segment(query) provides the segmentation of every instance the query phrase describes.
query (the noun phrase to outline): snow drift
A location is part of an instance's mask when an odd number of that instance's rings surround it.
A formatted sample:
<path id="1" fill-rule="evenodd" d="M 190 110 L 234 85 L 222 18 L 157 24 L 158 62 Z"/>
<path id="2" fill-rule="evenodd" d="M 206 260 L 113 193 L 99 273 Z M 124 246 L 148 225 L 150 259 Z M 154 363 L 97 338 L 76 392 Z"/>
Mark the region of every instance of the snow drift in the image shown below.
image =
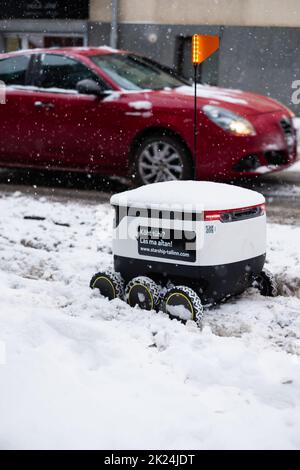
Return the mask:
<path id="1" fill-rule="evenodd" d="M 300 290 L 300 256 L 299 251 L 300 227 L 270 224 L 268 235 L 268 261 L 270 269 L 276 273 L 281 285 L 281 296 L 274 299 L 262 297 L 254 291 L 248 291 L 241 297 L 206 312 L 203 332 L 199 331 L 192 322 L 184 325 L 163 315 L 130 308 L 119 300 L 109 303 L 87 287 L 93 272 L 111 265 L 111 232 L 112 210 L 107 204 L 80 203 L 27 196 L 4 194 L 0 200 L 0 343 L 5 344 L 5 361 L 0 362 L 0 449 L 122 448 L 213 449 L 219 448 L 300 449 Z"/>

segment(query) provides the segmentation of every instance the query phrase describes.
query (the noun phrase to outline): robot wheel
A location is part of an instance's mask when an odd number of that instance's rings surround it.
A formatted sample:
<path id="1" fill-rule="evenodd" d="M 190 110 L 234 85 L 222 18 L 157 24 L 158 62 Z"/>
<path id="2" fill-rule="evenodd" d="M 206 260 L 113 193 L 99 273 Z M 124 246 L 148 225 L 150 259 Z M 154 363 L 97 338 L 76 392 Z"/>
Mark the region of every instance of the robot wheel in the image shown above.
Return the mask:
<path id="1" fill-rule="evenodd" d="M 98 272 L 92 278 L 90 282 L 90 288 L 94 289 L 98 289 L 101 295 L 111 300 L 117 298 L 124 299 L 124 283 L 123 279 L 120 274 L 115 272 L 111 270 L 106 271 Z"/>
<path id="2" fill-rule="evenodd" d="M 252 285 L 253 287 L 258 289 L 261 294 L 261 295 L 265 296 L 276 297 L 278 294 L 278 287 L 277 282 L 273 274 L 269 271 L 265 269 L 259 274 L 259 275 L 255 276 Z"/>
<path id="3" fill-rule="evenodd" d="M 161 307 L 163 312 L 167 313 L 171 318 L 176 318 L 185 321 L 190 320 L 194 320 L 200 328 L 202 326 L 203 310 L 203 306 L 201 302 L 200 298 L 196 292 L 189 287 L 185 286 L 177 286 L 171 288 L 167 290 L 164 296 Z"/>
<path id="4" fill-rule="evenodd" d="M 145 276 L 139 276 L 132 279 L 127 285 L 125 289 L 125 299 L 128 304 L 132 307 L 137 305 L 141 308 L 147 310 L 156 310 L 160 303 L 161 299 L 161 287 L 157 284 L 150 278 Z"/>

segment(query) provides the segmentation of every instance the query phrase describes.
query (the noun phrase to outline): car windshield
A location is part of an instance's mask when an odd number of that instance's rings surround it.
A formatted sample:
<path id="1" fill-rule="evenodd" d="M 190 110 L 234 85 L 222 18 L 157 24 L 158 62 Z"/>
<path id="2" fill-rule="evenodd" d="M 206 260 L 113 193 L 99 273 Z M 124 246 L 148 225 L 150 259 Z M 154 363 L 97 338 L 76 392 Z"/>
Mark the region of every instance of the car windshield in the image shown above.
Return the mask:
<path id="1" fill-rule="evenodd" d="M 186 83 L 185 80 L 178 77 L 168 68 L 148 59 L 130 54 L 107 54 L 92 56 L 89 58 L 98 66 L 121 88 L 127 90 L 143 90 L 145 89 L 158 90 L 166 88 L 173 88 L 181 86 Z"/>

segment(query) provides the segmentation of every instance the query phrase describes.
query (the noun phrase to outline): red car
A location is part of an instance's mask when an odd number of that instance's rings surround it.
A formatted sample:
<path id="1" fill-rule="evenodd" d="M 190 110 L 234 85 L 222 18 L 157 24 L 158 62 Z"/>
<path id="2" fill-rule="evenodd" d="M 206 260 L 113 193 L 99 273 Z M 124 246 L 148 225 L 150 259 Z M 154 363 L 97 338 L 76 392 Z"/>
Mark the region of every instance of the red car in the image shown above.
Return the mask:
<path id="1" fill-rule="evenodd" d="M 296 160 L 296 134 L 293 124 L 293 113 L 277 101 L 251 93 L 199 85 L 197 117 L 198 142 L 196 160 L 193 151 L 193 122 L 194 108 L 193 87 L 166 67 L 141 56 L 104 47 L 96 48 L 73 48 L 32 50 L 0 55 L 0 80 L 6 84 L 6 104 L 0 104 L 0 166 L 7 167 L 48 168 L 100 173 L 108 175 L 133 176 L 138 184 L 177 179 L 223 180 L 259 174 L 284 168 Z"/>

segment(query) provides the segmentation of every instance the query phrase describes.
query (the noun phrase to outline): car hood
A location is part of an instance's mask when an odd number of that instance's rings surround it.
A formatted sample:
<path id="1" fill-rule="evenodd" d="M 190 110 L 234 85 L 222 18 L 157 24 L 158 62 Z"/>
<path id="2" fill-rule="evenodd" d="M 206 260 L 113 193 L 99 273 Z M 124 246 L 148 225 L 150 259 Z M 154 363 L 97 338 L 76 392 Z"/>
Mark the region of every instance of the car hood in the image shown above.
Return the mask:
<path id="1" fill-rule="evenodd" d="M 245 116 L 255 115 L 263 113 L 268 113 L 281 111 L 285 112 L 289 115 L 291 115 L 290 110 L 280 103 L 275 100 L 259 95 L 250 92 L 202 85 L 197 85 L 198 106 L 201 107 L 207 104 L 223 107 Z M 154 94 L 159 93 L 161 99 L 163 94 L 165 99 L 170 99 L 170 104 L 174 103 L 174 100 L 178 105 L 190 107 L 194 105 L 194 86 L 182 86 L 170 91 L 166 90 L 158 92 L 151 92 Z"/>

